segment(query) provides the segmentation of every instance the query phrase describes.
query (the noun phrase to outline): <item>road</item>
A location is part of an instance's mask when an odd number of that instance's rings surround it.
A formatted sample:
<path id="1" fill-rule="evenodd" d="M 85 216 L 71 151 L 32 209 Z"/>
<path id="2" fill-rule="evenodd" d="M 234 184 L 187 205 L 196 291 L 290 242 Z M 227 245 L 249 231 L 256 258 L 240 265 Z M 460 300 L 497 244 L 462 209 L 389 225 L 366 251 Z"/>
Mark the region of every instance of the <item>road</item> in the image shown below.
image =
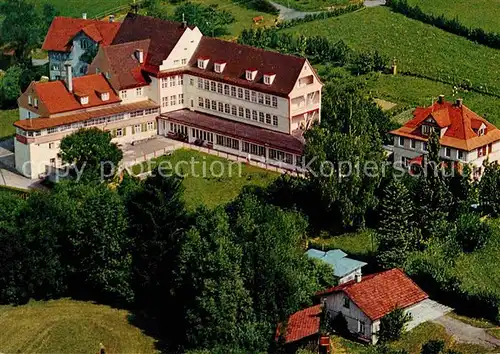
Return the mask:
<path id="1" fill-rule="evenodd" d="M 291 8 L 285 6 L 272 1 L 269 2 L 279 10 L 279 18 L 282 20 L 286 20 L 299 19 L 303 18 L 307 15 L 312 14 L 317 14 L 323 12 L 321 11 L 311 12 L 307 12 L 301 11 Z M 364 7 L 371 7 L 382 6 L 386 4 L 386 0 L 364 0 Z"/>
<path id="2" fill-rule="evenodd" d="M 500 340 L 494 337 L 487 333 L 485 329 L 472 326 L 449 316 L 443 316 L 439 318 L 432 321 L 444 326 L 447 332 L 451 335 L 453 335 L 458 342 L 469 343 L 480 345 L 487 348 L 491 348 L 500 347 Z"/>
<path id="3" fill-rule="evenodd" d="M 44 187 L 40 185 L 40 180 L 32 180 L 23 176 L 16 171 L 14 165 L 14 144 L 13 137 L 2 141 L 0 141 L 0 185 L 18 188 L 23 189 L 43 189 Z"/>

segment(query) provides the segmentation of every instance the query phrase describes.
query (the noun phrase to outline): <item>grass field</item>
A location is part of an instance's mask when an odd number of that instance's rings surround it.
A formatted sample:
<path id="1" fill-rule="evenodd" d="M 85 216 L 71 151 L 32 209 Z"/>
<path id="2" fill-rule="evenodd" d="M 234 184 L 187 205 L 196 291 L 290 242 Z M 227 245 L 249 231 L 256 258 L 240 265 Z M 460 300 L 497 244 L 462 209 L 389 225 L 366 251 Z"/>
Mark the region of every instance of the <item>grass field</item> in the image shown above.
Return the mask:
<path id="1" fill-rule="evenodd" d="M 37 0 L 36 3 L 42 5 L 45 3 L 49 3 L 55 6 L 55 7 L 62 16 L 81 17 L 83 13 L 87 13 L 88 18 L 92 18 L 119 7 L 131 4 L 133 0 L 41 0 Z"/>
<path id="2" fill-rule="evenodd" d="M 359 256 L 367 256 L 373 253 L 372 246 L 375 251 L 377 247 L 373 230 L 366 230 L 355 233 L 344 234 L 344 235 L 328 237 L 328 235 L 321 235 L 321 237 L 314 238 L 309 240 L 309 247 L 327 250 L 334 249 L 341 249 L 349 254 Z"/>
<path id="3" fill-rule="evenodd" d="M 0 110 L 0 140 L 3 138 L 13 135 L 15 133 L 15 129 L 13 125 L 12 124 L 19 119 L 19 114 L 18 109 L 14 109 L 10 110 Z"/>
<path id="4" fill-rule="evenodd" d="M 186 204 L 190 208 L 195 208 L 200 205 L 203 204 L 211 208 L 228 202 L 232 200 L 239 194 L 243 187 L 248 185 L 259 186 L 266 186 L 274 180 L 279 174 L 255 167 L 233 162 L 207 154 L 191 150 L 180 149 L 175 151 L 169 156 L 164 156 L 152 161 L 151 168 L 159 164 L 163 167 L 171 167 L 174 172 L 176 171 L 185 176 L 183 182 L 185 189 L 184 196 Z M 132 172 L 136 174 L 140 172 L 149 170 L 146 162 L 141 166 L 137 165 L 132 168 Z M 191 161 L 196 161 L 191 166 L 187 164 Z M 213 174 L 210 172 L 212 167 Z"/>
<path id="5" fill-rule="evenodd" d="M 477 44 L 434 27 L 392 12 L 386 7 L 376 7 L 339 17 L 311 22 L 290 28 L 284 31 L 312 36 L 317 35 L 325 36 L 334 41 L 342 40 L 355 49 L 364 51 L 369 50 L 378 50 L 389 57 L 398 59 L 398 71 L 407 71 L 417 74 L 429 76 L 450 82 L 462 82 L 468 79 L 473 85 L 500 93 L 500 51 Z"/>
<path id="6" fill-rule="evenodd" d="M 498 15 L 498 10 L 500 7 L 500 0 L 408 0 L 409 4 L 413 5 L 417 5 L 425 12 L 438 16 L 442 14 L 447 18 L 458 18 L 462 24 L 468 27 L 478 28 L 482 28 L 487 31 L 500 33 L 500 18 Z"/>
<path id="7" fill-rule="evenodd" d="M 274 0 L 274 2 L 278 3 L 284 6 L 302 11 L 316 11 L 325 10 L 331 7 L 348 4 L 350 2 L 347 0 Z"/>
<path id="8" fill-rule="evenodd" d="M 91 354 L 98 353 L 100 342 L 104 345 L 108 354 L 131 353 L 156 353 L 154 340 L 144 334 L 137 328 L 128 323 L 128 311 L 115 309 L 102 305 L 97 305 L 90 303 L 64 299 L 49 302 L 33 301 L 26 305 L 14 307 L 8 306 L 0 306 L 0 352 L 9 353 L 74 353 Z"/>

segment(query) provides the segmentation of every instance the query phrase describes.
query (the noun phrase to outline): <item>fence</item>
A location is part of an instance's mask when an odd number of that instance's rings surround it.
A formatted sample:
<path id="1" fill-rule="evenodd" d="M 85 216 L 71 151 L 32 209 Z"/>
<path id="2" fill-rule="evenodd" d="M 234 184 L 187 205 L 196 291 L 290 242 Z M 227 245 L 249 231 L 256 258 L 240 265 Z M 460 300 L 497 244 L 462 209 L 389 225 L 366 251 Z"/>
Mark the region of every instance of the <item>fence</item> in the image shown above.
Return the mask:
<path id="1" fill-rule="evenodd" d="M 279 161 L 273 162 L 264 162 L 248 159 L 244 157 L 224 152 L 179 141 L 175 145 L 171 145 L 164 148 L 142 156 L 122 164 L 122 167 L 128 169 L 126 170 L 131 171 L 133 166 L 155 159 L 161 156 L 166 155 L 178 149 L 186 149 L 193 150 L 226 159 L 230 161 L 237 162 L 282 174 L 286 173 L 297 176 L 303 176 L 303 170 L 297 167 L 295 170 L 275 165 L 280 163 Z M 141 178 L 149 175 L 153 172 L 151 170 L 143 172 L 136 176 Z"/>

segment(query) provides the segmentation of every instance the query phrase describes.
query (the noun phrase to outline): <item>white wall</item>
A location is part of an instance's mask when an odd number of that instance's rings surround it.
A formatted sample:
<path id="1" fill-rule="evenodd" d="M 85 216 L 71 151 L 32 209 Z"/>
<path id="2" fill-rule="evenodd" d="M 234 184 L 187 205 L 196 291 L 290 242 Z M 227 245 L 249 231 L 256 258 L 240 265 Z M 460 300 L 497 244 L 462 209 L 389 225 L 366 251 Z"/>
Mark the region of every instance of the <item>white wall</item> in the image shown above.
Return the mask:
<path id="1" fill-rule="evenodd" d="M 202 35 L 197 27 L 192 30 L 190 28 L 186 28 L 185 32 L 181 37 L 178 42 L 168 56 L 162 63 L 160 67 L 160 71 L 163 71 L 171 69 L 185 66 L 189 61 L 196 50 L 201 39 Z M 187 62 L 183 64 L 183 59 Z"/>
<path id="2" fill-rule="evenodd" d="M 38 114 L 27 109 L 22 107 L 19 107 L 19 119 L 22 120 L 32 118 L 36 118 L 40 116 Z"/>

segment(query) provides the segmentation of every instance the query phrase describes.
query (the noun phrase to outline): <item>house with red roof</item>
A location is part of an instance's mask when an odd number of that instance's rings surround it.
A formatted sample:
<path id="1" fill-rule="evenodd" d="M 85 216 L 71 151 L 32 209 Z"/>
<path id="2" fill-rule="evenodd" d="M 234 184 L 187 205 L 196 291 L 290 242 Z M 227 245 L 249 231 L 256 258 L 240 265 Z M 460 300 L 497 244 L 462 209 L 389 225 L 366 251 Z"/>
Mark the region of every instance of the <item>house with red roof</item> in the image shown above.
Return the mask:
<path id="1" fill-rule="evenodd" d="M 66 76 L 65 64 L 69 63 L 72 65 L 73 77 L 83 76 L 87 73 L 90 62 L 98 47 L 110 45 L 121 24 L 117 22 L 94 20 L 87 19 L 84 13 L 83 18 L 55 17 L 52 22 L 41 49 L 48 51 L 49 61 L 49 76 L 50 80 L 55 80 L 64 79 Z"/>
<path id="2" fill-rule="evenodd" d="M 428 295 L 422 290 L 400 269 L 392 269 L 385 271 L 365 276 L 358 275 L 356 279 L 321 292 L 316 295 L 321 298 L 321 302 L 326 307 L 328 315 L 331 319 L 342 313 L 347 322 L 350 332 L 362 339 L 375 344 L 377 340 L 377 333 L 380 328 L 380 320 L 386 315 L 398 307 L 412 314 L 413 320 L 408 324 L 407 329 L 411 329 L 421 323 L 443 315 L 441 307 L 436 303 L 428 299 Z"/>
<path id="3" fill-rule="evenodd" d="M 500 130 L 494 125 L 464 105 L 462 99 L 458 99 L 454 102 L 447 102 L 442 94 L 430 107 L 417 107 L 413 113 L 413 118 L 400 128 L 390 132 L 394 137 L 394 146 L 390 147 L 394 154 L 394 162 L 400 164 L 405 167 L 409 167 L 414 164 L 421 164 L 424 157 L 427 153 L 427 142 L 430 132 L 434 130 L 439 134 L 441 147 L 440 155 L 443 160 L 470 164 L 473 168 L 475 176 L 479 177 L 482 172 L 483 161 L 487 159 L 491 162 L 500 160 Z"/>

